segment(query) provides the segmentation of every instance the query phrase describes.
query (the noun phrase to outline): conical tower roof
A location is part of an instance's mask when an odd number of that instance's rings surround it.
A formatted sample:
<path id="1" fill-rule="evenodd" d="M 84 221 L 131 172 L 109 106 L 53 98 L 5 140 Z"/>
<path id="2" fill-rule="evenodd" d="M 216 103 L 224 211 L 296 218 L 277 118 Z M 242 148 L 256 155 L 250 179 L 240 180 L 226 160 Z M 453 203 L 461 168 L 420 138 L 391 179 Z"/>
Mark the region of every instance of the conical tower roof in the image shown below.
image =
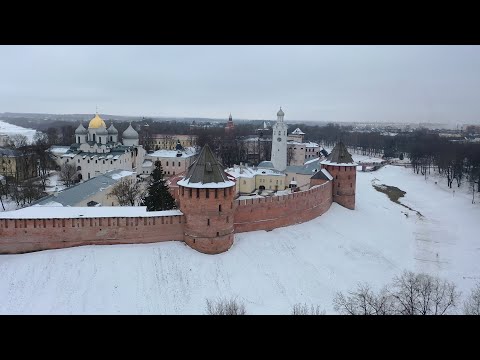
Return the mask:
<path id="1" fill-rule="evenodd" d="M 338 142 L 330 154 L 326 159 L 321 162 L 321 164 L 328 165 L 354 166 L 358 165 L 353 161 L 351 154 L 348 151 L 346 147 L 342 142 Z"/>
<path id="2" fill-rule="evenodd" d="M 202 149 L 197 159 L 189 168 L 186 176 L 180 181 L 177 184 L 181 186 L 195 188 L 221 188 L 230 187 L 235 185 L 234 181 L 230 181 L 224 170 L 224 168 L 216 158 L 207 143 Z"/>

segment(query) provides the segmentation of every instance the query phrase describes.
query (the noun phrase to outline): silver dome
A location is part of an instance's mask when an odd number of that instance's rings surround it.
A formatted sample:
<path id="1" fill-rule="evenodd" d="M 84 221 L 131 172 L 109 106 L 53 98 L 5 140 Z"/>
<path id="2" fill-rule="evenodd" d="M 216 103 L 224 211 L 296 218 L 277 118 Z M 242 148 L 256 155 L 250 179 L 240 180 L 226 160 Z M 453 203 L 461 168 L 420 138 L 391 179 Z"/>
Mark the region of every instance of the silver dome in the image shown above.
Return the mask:
<path id="1" fill-rule="evenodd" d="M 109 127 L 107 131 L 108 131 L 108 134 L 118 134 L 118 130 L 114 127 L 113 122 L 110 127 Z"/>
<path id="2" fill-rule="evenodd" d="M 139 139 L 139 135 L 137 131 L 135 131 L 131 125 L 131 123 L 128 128 L 123 132 L 122 137 L 124 139 Z"/>
<path id="3" fill-rule="evenodd" d="M 75 131 L 75 134 L 78 135 L 83 135 L 87 134 L 87 130 L 83 125 L 81 122 Z"/>

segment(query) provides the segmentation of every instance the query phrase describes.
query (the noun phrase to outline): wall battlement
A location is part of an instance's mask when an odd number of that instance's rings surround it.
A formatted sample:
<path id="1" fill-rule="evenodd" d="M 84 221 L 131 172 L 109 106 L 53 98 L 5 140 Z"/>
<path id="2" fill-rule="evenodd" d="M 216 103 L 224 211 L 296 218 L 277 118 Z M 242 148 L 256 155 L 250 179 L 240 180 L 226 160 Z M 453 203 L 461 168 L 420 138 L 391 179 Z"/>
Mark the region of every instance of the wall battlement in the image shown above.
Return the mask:
<path id="1" fill-rule="evenodd" d="M 237 206 L 235 214 L 235 232 L 239 233 L 243 232 L 261 230 L 272 230 L 276 228 L 305 222 L 313 219 L 325 213 L 329 208 L 332 202 L 332 182 L 327 182 L 311 189 L 291 194 L 261 199 L 236 200 Z"/>
<path id="2" fill-rule="evenodd" d="M 183 228 L 186 218 L 182 215 L 174 216 L 144 217 L 110 217 L 88 218 L 64 218 L 42 219 L 0 219 L 0 254 L 6 254 L 21 253 L 42 250 L 63 248 L 84 245 L 107 245 L 118 244 L 149 243 L 174 240 L 183 242 Z"/>
<path id="3" fill-rule="evenodd" d="M 121 217 L 21 218 L 0 218 L 0 254 L 11 254 L 88 245 L 104 245 L 150 243 L 166 241 L 182 241 L 198 251 L 209 254 L 214 254 L 226 251 L 233 245 L 234 233 L 273 229 L 309 221 L 325 213 L 334 201 L 335 179 L 315 186 L 307 190 L 280 196 L 276 196 L 260 199 L 234 200 L 233 187 L 225 189 L 200 189 L 191 191 L 187 188 L 180 189 L 180 208 L 184 215 L 155 216 Z"/>

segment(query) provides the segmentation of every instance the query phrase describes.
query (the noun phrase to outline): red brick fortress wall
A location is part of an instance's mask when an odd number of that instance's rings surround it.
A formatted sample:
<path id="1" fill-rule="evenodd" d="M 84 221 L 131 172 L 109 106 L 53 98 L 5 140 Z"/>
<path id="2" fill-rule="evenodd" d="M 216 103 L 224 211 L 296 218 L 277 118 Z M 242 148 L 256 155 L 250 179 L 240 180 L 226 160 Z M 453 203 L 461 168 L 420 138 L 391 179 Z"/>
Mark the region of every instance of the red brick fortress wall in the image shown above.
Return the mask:
<path id="1" fill-rule="evenodd" d="M 330 208 L 332 201 L 332 182 L 328 181 L 311 189 L 304 191 L 282 196 L 274 196 L 262 199 L 236 200 L 237 206 L 235 214 L 235 232 L 239 233 L 243 232 L 259 230 L 272 230 L 276 228 L 302 223 L 313 219 L 323 214 Z"/>
<path id="2" fill-rule="evenodd" d="M 184 237 L 184 226 L 185 218 L 182 214 L 177 216 L 122 218 L 82 218 L 50 219 L 0 219 L 0 254 L 6 254 L 21 253 L 41 250 L 54 249 L 86 245 L 103 245 L 149 243 L 174 240 L 183 241 Z"/>
<path id="3" fill-rule="evenodd" d="M 349 209 L 354 210 L 355 208 L 355 201 L 356 179 L 356 166 L 344 166 L 322 165 L 333 177 L 333 201 Z"/>

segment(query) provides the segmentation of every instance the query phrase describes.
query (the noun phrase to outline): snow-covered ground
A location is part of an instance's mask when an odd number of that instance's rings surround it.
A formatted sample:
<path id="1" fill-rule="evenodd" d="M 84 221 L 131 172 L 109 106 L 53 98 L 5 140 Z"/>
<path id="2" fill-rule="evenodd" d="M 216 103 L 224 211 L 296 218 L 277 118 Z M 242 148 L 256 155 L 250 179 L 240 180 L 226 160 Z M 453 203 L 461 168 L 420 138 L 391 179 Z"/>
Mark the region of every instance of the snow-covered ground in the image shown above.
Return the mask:
<path id="1" fill-rule="evenodd" d="M 234 245 L 228 252 L 217 255 L 206 255 L 196 252 L 180 242 L 138 245 L 89 246 L 16 255 L 0 255 L 0 314 L 201 314 L 205 312 L 205 298 L 236 297 L 244 303 L 249 314 L 289 314 L 293 305 L 298 302 L 319 305 L 329 313 L 333 313 L 332 300 L 336 291 L 343 291 L 353 288 L 360 281 L 366 281 L 379 288 L 405 269 L 424 271 L 453 280 L 465 295 L 480 278 L 480 204 L 473 204 L 467 194 L 453 195 L 453 191 L 413 173 L 410 169 L 388 165 L 375 172 L 357 174 L 357 210 L 350 211 L 334 203 L 326 214 L 309 222 L 268 232 L 260 231 L 235 235 Z M 415 212 L 390 201 L 387 196 L 372 187 L 372 182 L 396 186 L 407 193 L 399 200 L 424 216 L 420 218 Z"/>
<path id="2" fill-rule="evenodd" d="M 25 128 L 8 123 L 0 120 L 0 134 L 7 134 L 8 136 L 12 136 L 18 134 L 25 135 L 30 143 L 31 143 L 36 132 L 36 130 L 32 129 Z"/>

